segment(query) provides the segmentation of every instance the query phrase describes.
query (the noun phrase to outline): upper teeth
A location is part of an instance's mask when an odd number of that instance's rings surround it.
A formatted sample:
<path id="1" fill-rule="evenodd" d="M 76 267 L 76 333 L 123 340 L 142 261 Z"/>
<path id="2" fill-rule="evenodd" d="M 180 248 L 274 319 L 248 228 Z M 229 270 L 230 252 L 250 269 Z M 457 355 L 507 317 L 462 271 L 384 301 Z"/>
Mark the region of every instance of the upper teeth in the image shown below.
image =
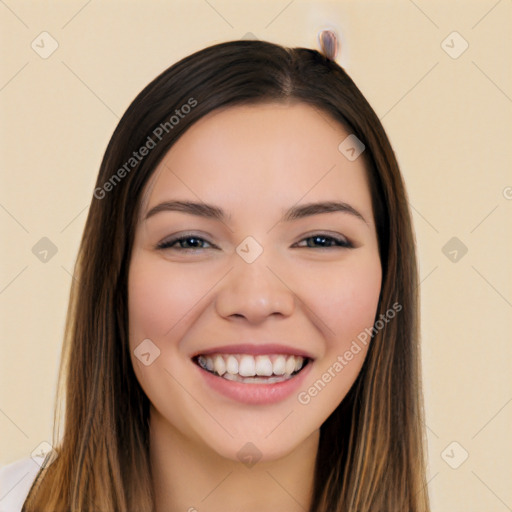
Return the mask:
<path id="1" fill-rule="evenodd" d="M 216 373 L 221 376 L 226 373 L 243 377 L 268 376 L 277 375 L 275 376 L 289 375 L 301 369 L 304 364 L 304 359 L 302 356 L 284 355 L 258 355 L 256 356 L 244 354 L 212 354 L 210 355 L 200 355 L 197 360 L 199 365 L 203 368 Z"/>

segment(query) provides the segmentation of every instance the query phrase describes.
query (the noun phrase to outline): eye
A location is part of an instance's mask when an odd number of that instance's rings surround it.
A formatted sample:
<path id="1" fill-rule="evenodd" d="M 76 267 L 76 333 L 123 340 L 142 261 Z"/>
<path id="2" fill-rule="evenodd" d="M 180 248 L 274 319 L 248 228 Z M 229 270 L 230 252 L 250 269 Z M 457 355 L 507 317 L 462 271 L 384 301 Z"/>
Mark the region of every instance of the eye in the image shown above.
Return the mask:
<path id="1" fill-rule="evenodd" d="M 157 246 L 158 249 L 170 249 L 170 248 L 178 250 L 189 250 L 206 249 L 205 244 L 209 246 L 214 247 L 214 246 L 204 239 L 198 236 L 192 235 L 183 235 L 185 236 L 176 237 L 159 243 Z"/>
<path id="2" fill-rule="evenodd" d="M 204 238 L 194 235 L 183 235 L 181 236 L 172 238 L 159 243 L 157 249 L 194 250 L 198 250 L 212 248 L 216 247 Z M 295 245 L 296 247 L 307 248 L 332 248 L 336 247 L 345 248 L 353 248 L 353 244 L 344 238 L 340 238 L 324 234 L 316 234 L 309 237 L 305 238 Z"/>
<path id="3" fill-rule="evenodd" d="M 331 236 L 324 234 L 316 234 L 311 236 L 304 239 L 296 245 L 297 247 L 320 248 L 342 247 L 343 248 L 354 248 L 353 244 L 344 238 L 340 238 Z M 306 245 L 299 245 L 305 242 L 306 242 Z"/>

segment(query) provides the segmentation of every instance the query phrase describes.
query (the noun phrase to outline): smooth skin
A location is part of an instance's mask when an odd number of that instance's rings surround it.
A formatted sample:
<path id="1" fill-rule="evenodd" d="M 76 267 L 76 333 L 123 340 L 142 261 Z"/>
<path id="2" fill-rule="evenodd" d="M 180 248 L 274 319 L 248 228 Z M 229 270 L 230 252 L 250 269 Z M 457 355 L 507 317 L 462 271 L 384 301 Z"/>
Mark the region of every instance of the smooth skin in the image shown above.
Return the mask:
<path id="1" fill-rule="evenodd" d="M 150 453 L 157 512 L 302 511 L 310 506 L 320 426 L 341 402 L 359 373 L 368 349 L 367 345 L 306 404 L 300 403 L 296 392 L 275 404 L 245 405 L 224 396 L 208 387 L 190 356 L 221 345 L 276 343 L 303 349 L 315 357 L 301 391 L 307 391 L 348 350 L 358 334 L 373 325 L 381 287 L 382 274 L 367 174 L 362 156 L 350 162 L 337 148 L 349 134 L 343 127 L 309 105 L 294 102 L 230 107 L 212 112 L 190 127 L 169 151 L 150 179 L 142 200 L 129 273 L 129 324 L 131 357 L 136 376 L 150 401 Z M 146 218 L 148 212 L 161 203 L 173 200 L 208 203 L 224 210 L 223 220 L 177 211 L 161 211 Z M 279 222 L 285 211 L 294 206 L 327 201 L 343 201 L 363 217 L 344 211 L 326 212 Z M 263 249 L 262 254 L 249 264 L 235 250 L 250 235 Z M 160 355 L 147 367 L 133 352 L 147 338 L 160 350 Z M 250 441 L 262 456 L 252 468 L 241 462 L 236 453 Z M 166 248 L 157 247 L 176 235 L 189 237 Z"/>

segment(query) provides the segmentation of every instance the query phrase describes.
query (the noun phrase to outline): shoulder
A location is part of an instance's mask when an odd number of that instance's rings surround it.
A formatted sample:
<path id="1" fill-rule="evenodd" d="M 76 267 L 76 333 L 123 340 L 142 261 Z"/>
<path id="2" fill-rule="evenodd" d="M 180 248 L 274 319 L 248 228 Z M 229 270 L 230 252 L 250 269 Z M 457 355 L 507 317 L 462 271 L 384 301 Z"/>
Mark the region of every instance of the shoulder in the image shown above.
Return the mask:
<path id="1" fill-rule="evenodd" d="M 6 466 L 0 467 L 0 512 L 20 512 L 31 487 L 40 469 L 40 465 L 44 459 L 37 457 L 33 458 L 29 457 L 14 462 Z"/>

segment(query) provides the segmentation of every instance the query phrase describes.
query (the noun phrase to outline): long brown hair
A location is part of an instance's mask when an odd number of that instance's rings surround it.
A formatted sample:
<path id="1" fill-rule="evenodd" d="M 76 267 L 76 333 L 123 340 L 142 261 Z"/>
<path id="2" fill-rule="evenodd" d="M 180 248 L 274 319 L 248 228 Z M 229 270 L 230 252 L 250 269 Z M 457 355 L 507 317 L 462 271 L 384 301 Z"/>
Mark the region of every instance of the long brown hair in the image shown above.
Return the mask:
<path id="1" fill-rule="evenodd" d="M 375 333 L 361 372 L 346 397 L 321 427 L 311 512 L 425 512 L 429 510 L 425 478 L 423 419 L 420 380 L 416 254 L 406 193 L 394 153 L 380 121 L 353 81 L 338 64 L 313 49 L 287 48 L 264 41 L 244 40 L 217 44 L 186 57 L 159 75 L 132 102 L 115 130 L 103 158 L 77 258 L 68 311 L 55 414 L 54 442 L 58 457 L 41 469 L 24 505 L 23 512 L 63 511 L 150 512 L 154 509 L 149 459 L 149 401 L 136 379 L 131 363 L 128 344 L 127 279 L 136 222 L 145 184 L 167 151 L 192 124 L 216 108 L 261 102 L 304 102 L 338 123 L 365 144 L 364 157 L 372 195 L 383 275 L 377 318 L 397 303 L 402 306 L 399 317 Z M 59 405 L 65 408 L 63 438 L 59 438 Z M 133 153 L 143 146 L 152 147 L 143 158 L 133 160 Z"/>

